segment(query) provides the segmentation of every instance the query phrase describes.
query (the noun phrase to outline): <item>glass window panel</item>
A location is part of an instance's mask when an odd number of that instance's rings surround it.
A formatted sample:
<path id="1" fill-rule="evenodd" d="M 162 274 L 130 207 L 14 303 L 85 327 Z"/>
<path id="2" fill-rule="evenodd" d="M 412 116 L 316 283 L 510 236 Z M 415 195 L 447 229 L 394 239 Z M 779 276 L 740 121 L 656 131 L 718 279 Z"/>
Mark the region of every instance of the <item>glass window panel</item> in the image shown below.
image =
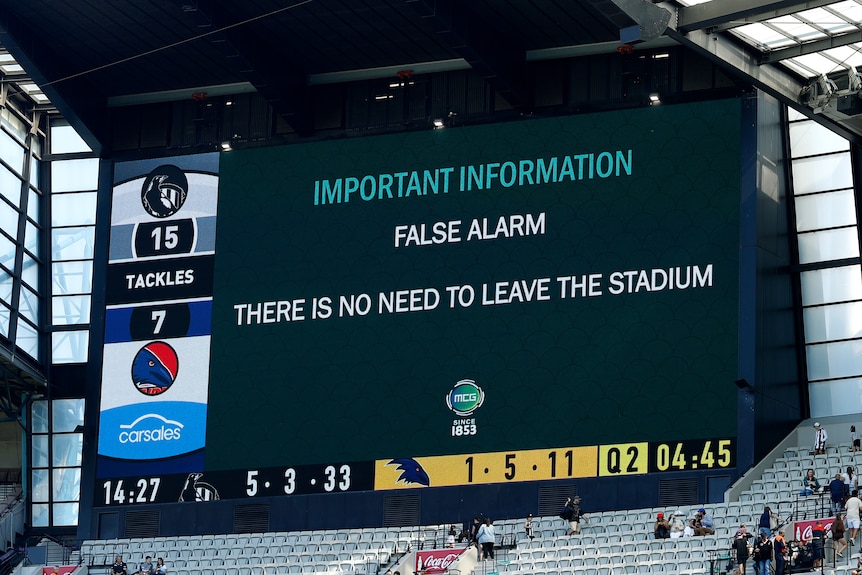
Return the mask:
<path id="1" fill-rule="evenodd" d="M 92 259 L 93 255 L 94 235 L 95 231 L 94 227 L 77 227 L 73 228 L 66 228 L 52 229 L 52 257 L 54 261 Z"/>
<path id="2" fill-rule="evenodd" d="M 798 239 L 800 264 L 835 260 L 854 257 L 858 257 L 860 253 L 858 236 L 856 227 L 799 234 Z"/>
<path id="3" fill-rule="evenodd" d="M 27 219 L 25 229 L 24 248 L 34 254 L 39 254 L 39 242 L 40 232 L 39 228 Z"/>
<path id="4" fill-rule="evenodd" d="M 48 482 L 49 472 L 45 469 L 34 469 L 31 474 L 32 482 L 31 488 L 32 490 L 32 500 L 35 502 L 45 502 L 49 501 L 49 489 Z"/>
<path id="5" fill-rule="evenodd" d="M 72 262 L 65 262 L 53 263 L 52 268 L 53 294 L 59 295 L 91 293 L 92 287 L 93 263 L 90 261 L 74 261 Z"/>
<path id="6" fill-rule="evenodd" d="M 51 222 L 53 226 L 65 226 L 87 224 L 95 224 L 96 205 L 97 192 L 83 192 L 85 193 L 63 194 L 53 194 L 51 200 L 51 211 L 52 213 Z"/>
<path id="7" fill-rule="evenodd" d="M 57 433 L 74 432 L 77 427 L 84 424 L 84 399 L 64 399 L 53 401 L 53 431 Z M 78 436 L 77 442 L 81 439 L 80 434 L 74 434 Z"/>
<path id="8" fill-rule="evenodd" d="M 32 403 L 31 415 L 32 421 L 32 429 L 34 433 L 48 433 L 48 402 L 44 400 L 37 400 Z"/>
<path id="9" fill-rule="evenodd" d="M 82 434 L 78 433 L 61 433 L 53 436 L 54 449 L 53 452 L 53 467 L 81 467 L 82 445 Z"/>
<path id="10" fill-rule="evenodd" d="M 836 304 L 804 309 L 805 338 L 807 343 L 841 339 L 862 338 L 862 302 L 848 302 L 850 303 Z"/>
<path id="11" fill-rule="evenodd" d="M 57 125 L 59 126 L 51 126 L 50 133 L 50 145 L 52 154 L 78 153 L 81 152 L 90 152 L 91 150 L 86 143 L 71 126 Z"/>
<path id="12" fill-rule="evenodd" d="M 0 193 L 4 197 L 9 200 L 12 205 L 19 206 L 21 201 L 21 192 L 22 182 L 20 178 L 1 165 L 0 166 Z"/>
<path id="13" fill-rule="evenodd" d="M 800 274 L 803 305 L 815 305 L 862 299 L 862 269 L 857 265 L 826 269 L 807 271 Z"/>
<path id="14" fill-rule="evenodd" d="M 799 195 L 814 192 L 852 188 L 853 184 L 849 152 L 817 157 L 798 159 L 792 161 L 793 178 L 795 194 Z"/>
<path id="15" fill-rule="evenodd" d="M 41 163 L 35 156 L 31 156 L 30 163 L 29 183 L 36 188 L 40 188 L 40 171 Z"/>
<path id="16" fill-rule="evenodd" d="M 788 121 L 793 122 L 802 120 L 805 121 L 809 121 L 807 117 L 796 109 L 787 107 L 787 111 L 788 115 Z"/>
<path id="17" fill-rule="evenodd" d="M 32 435 L 32 468 L 45 468 L 49 467 L 49 456 L 48 452 L 49 440 L 50 435 Z"/>
<path id="18" fill-rule="evenodd" d="M 98 186 L 98 172 L 99 160 L 95 158 L 86 159 L 51 161 L 51 191 L 55 193 L 73 191 L 83 191 L 96 190 Z"/>
<path id="19" fill-rule="evenodd" d="M 49 504 L 31 504 L 32 525 L 35 527 L 49 527 Z"/>
<path id="20" fill-rule="evenodd" d="M 841 69 L 848 69 L 849 66 L 859 66 L 860 62 L 862 62 L 862 55 L 859 54 L 860 44 L 853 44 L 855 45 L 842 46 L 822 51 L 824 54 L 843 63 Z"/>
<path id="21" fill-rule="evenodd" d="M 808 387 L 809 392 L 811 417 L 821 417 L 850 414 L 858 415 L 862 410 L 862 379 L 858 378 L 810 383 Z"/>
<path id="22" fill-rule="evenodd" d="M 15 244 L 4 235 L 0 234 L 0 263 L 9 270 L 14 270 L 15 260 L 15 254 L 16 248 Z"/>
<path id="23" fill-rule="evenodd" d="M 852 190 L 841 191 L 796 197 L 795 201 L 796 209 L 797 231 L 805 231 L 851 225 L 856 225 L 856 216 L 854 195 Z"/>
<path id="24" fill-rule="evenodd" d="M 34 324 L 38 324 L 39 310 L 40 301 L 36 293 L 24 286 L 21 291 L 21 296 L 19 306 L 19 310 L 20 314 Z"/>
<path id="25" fill-rule="evenodd" d="M 41 195 L 37 191 L 30 187 L 29 192 L 27 208 L 27 216 L 32 220 L 40 223 L 41 219 L 39 212 L 41 203 Z"/>
<path id="26" fill-rule="evenodd" d="M 28 254 L 24 252 L 22 259 L 22 279 L 28 284 L 33 287 L 37 287 L 39 284 L 39 274 L 40 268 L 39 263 Z"/>
<path id="27" fill-rule="evenodd" d="M 57 469 L 53 469 L 53 499 L 57 501 L 79 501 L 80 487 L 81 469 L 74 467 Z"/>
<path id="28" fill-rule="evenodd" d="M 0 129 L 0 157 L 20 176 L 23 172 L 24 161 L 25 155 L 25 149 L 14 139 L 10 135 L 4 131 Z"/>
<path id="29" fill-rule="evenodd" d="M 794 59 L 797 63 L 814 71 L 819 75 L 829 73 L 839 69 L 839 64 L 832 60 L 818 53 L 813 53 L 795 57 Z"/>
<path id="30" fill-rule="evenodd" d="M 15 343 L 24 353 L 26 353 L 36 360 L 40 360 L 38 342 L 39 344 L 38 334 L 37 330 L 31 325 L 22 320 L 18 322 L 17 335 Z"/>
<path id="31" fill-rule="evenodd" d="M 90 315 L 90 303 L 91 299 L 89 295 L 79 295 L 75 296 L 65 296 L 52 298 L 52 325 L 70 325 L 85 324 L 89 323 Z"/>
<path id="32" fill-rule="evenodd" d="M 808 10 L 802 11 L 798 13 L 800 18 L 804 20 L 809 21 L 826 30 L 831 34 L 836 34 L 856 29 L 851 23 L 836 16 L 832 13 L 822 8 L 814 8 Z"/>
<path id="33" fill-rule="evenodd" d="M 12 110 L 7 107 L 2 108 L 4 109 L 0 109 L 0 124 L 8 128 L 13 137 L 22 142 L 23 142 L 28 132 L 30 127 L 23 122 L 18 116 L 14 114 Z"/>
<path id="34" fill-rule="evenodd" d="M 88 359 L 88 346 L 89 332 L 85 330 L 79 331 L 57 331 L 52 333 L 52 364 L 58 364 L 85 363 Z"/>
<path id="35" fill-rule="evenodd" d="M 789 68 L 804 78 L 808 78 L 810 79 L 819 75 L 816 72 L 796 63 L 793 59 L 786 59 L 781 62 L 781 64 Z"/>
<path id="36" fill-rule="evenodd" d="M 779 32 L 761 23 L 754 23 L 734 28 L 732 32 L 737 35 L 750 44 L 761 49 L 766 48 L 774 49 L 775 48 L 797 44 L 794 40 Z"/>
<path id="37" fill-rule="evenodd" d="M 786 35 L 791 37 L 800 42 L 804 42 L 822 38 L 826 36 L 826 34 L 808 24 L 794 18 L 772 19 L 768 22 Z"/>
<path id="38" fill-rule="evenodd" d="M 0 229 L 4 230 L 10 237 L 17 237 L 18 233 L 17 231 L 18 227 L 19 213 L 4 201 L 0 200 Z"/>
<path id="39" fill-rule="evenodd" d="M 53 526 L 77 526 L 78 522 L 79 508 L 79 503 L 75 502 L 73 503 L 57 503 L 53 505 Z"/>
<path id="40" fill-rule="evenodd" d="M 9 331 L 11 316 L 9 308 L 4 306 L 0 306 L 0 334 L 4 337 L 9 337 Z"/>
<path id="41" fill-rule="evenodd" d="M 13 288 L 13 279 L 11 275 L 4 270 L 0 269 L 0 299 L 11 305 Z"/>
<path id="42" fill-rule="evenodd" d="M 862 340 L 855 340 L 851 341 L 835 342 L 807 345 L 806 352 L 808 363 L 808 374 L 810 380 L 829 379 L 862 375 Z"/>
<path id="43" fill-rule="evenodd" d="M 801 122 L 796 122 L 789 125 L 789 130 L 791 146 L 791 153 L 793 158 L 844 151 L 849 151 L 849 142 L 839 135 L 812 120 Z"/>

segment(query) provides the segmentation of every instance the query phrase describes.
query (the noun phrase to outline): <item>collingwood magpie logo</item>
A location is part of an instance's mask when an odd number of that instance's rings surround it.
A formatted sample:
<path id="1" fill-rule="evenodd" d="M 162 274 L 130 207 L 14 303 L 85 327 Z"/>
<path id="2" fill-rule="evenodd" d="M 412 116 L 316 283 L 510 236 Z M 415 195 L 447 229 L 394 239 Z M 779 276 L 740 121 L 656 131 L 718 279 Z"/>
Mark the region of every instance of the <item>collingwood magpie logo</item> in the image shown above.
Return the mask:
<path id="1" fill-rule="evenodd" d="M 188 192 L 188 181 L 183 171 L 176 166 L 167 164 L 158 167 L 149 173 L 142 186 L 141 199 L 144 209 L 151 215 L 157 218 L 166 218 L 178 212 L 185 202 Z"/>

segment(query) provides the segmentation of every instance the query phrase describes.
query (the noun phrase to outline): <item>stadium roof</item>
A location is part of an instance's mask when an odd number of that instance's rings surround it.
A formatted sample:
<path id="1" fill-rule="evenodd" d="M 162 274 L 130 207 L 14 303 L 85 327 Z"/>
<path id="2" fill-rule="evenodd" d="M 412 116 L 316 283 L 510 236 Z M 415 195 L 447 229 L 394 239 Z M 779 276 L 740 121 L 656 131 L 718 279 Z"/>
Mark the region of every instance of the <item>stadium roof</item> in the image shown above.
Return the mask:
<path id="1" fill-rule="evenodd" d="M 524 62 L 614 51 L 623 43 L 644 46 L 683 44 L 762 89 L 857 140 L 862 136 L 862 106 L 855 105 L 862 82 L 854 82 L 855 67 L 862 62 L 862 0 L 674 0 L 658 3 L 642 0 L 249 0 L 77 0 L 71 3 L 54 0 L 0 0 L 0 43 L 95 149 L 108 133 L 108 107 L 187 98 L 194 93 L 258 91 L 286 121 L 301 123 L 309 104 L 308 89 L 312 85 L 391 76 L 404 69 L 417 73 L 471 68 L 495 82 L 495 89 L 515 107 L 525 103 L 528 91 L 518 70 Z M 4 81 L 9 76 L 0 63 Z"/>

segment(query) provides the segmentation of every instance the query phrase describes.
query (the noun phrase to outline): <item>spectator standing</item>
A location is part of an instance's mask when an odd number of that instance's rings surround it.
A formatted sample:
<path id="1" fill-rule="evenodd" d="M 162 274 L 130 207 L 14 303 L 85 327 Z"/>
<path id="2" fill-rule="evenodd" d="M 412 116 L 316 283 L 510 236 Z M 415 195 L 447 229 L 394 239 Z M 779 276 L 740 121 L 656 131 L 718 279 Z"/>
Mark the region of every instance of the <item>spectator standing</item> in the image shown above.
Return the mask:
<path id="1" fill-rule="evenodd" d="M 843 511 L 846 492 L 846 486 L 841 473 L 837 473 L 829 484 L 830 499 L 831 499 L 833 513 Z"/>
<path id="2" fill-rule="evenodd" d="M 773 542 L 773 551 L 775 563 L 775 575 L 783 575 L 785 567 L 785 557 L 788 550 L 786 541 L 784 537 L 784 531 L 782 528 L 778 533 Z"/>
<path id="3" fill-rule="evenodd" d="M 850 452 L 858 452 L 862 446 L 860 446 L 860 439 L 858 434 L 857 434 L 855 425 L 851 425 L 850 432 L 850 437 L 851 443 Z"/>
<path id="4" fill-rule="evenodd" d="M 773 546 L 767 533 L 760 532 L 760 539 L 756 544 L 756 557 L 757 565 L 755 571 L 763 575 L 770 575 L 770 569 L 773 552 Z"/>
<path id="5" fill-rule="evenodd" d="M 826 444 L 828 437 L 826 430 L 821 426 L 819 422 L 814 423 L 815 432 L 814 451 L 814 455 L 825 454 L 826 450 Z"/>
<path id="6" fill-rule="evenodd" d="M 655 539 L 664 539 L 670 537 L 670 526 L 668 522 L 665 518 L 663 513 L 658 513 L 654 527 L 654 535 Z"/>
<path id="7" fill-rule="evenodd" d="M 482 559 L 494 559 L 494 552 L 495 532 L 490 518 L 485 518 L 485 523 L 479 528 L 477 536 L 481 549 Z"/>
<path id="8" fill-rule="evenodd" d="M 845 504 L 846 517 L 845 520 L 845 526 L 849 534 L 849 541 L 850 545 L 853 545 L 860 526 L 860 508 L 862 508 L 862 501 L 858 497 L 858 491 L 853 491 Z"/>
<path id="9" fill-rule="evenodd" d="M 839 512 L 836 515 L 832 523 L 830 532 L 833 540 L 833 548 L 839 557 L 843 557 L 843 552 L 847 546 L 845 539 L 846 528 L 843 519 L 843 514 Z"/>
<path id="10" fill-rule="evenodd" d="M 575 496 L 571 501 L 571 509 L 570 530 L 566 534 L 580 534 L 581 528 L 581 522 L 582 518 L 585 522 L 589 522 L 588 518 L 584 514 L 580 505 L 582 499 L 578 496 Z"/>
<path id="11" fill-rule="evenodd" d="M 771 510 L 769 506 L 765 506 L 763 512 L 760 517 L 758 526 L 758 530 L 760 534 L 765 534 L 768 538 L 771 534 L 771 525 L 773 520 L 779 518 Z"/>
<path id="12" fill-rule="evenodd" d="M 813 566 L 816 568 L 820 567 L 822 561 L 824 548 L 825 532 L 823 525 L 821 521 L 817 521 L 815 525 L 812 529 L 811 549 L 813 554 L 814 562 Z"/>
<path id="13" fill-rule="evenodd" d="M 534 522 L 532 514 L 529 514 L 524 524 L 525 534 L 530 540 L 534 540 Z"/>
<path id="14" fill-rule="evenodd" d="M 749 555 L 746 533 L 738 531 L 733 542 L 733 548 L 735 552 L 736 560 L 738 567 L 738 571 L 739 575 L 744 575 L 745 571 L 745 564 Z"/>
<path id="15" fill-rule="evenodd" d="M 850 493 L 858 489 L 858 479 L 856 475 L 852 466 L 848 466 L 846 470 L 842 475 L 842 479 L 844 483 L 845 489 L 845 497 L 849 497 Z"/>

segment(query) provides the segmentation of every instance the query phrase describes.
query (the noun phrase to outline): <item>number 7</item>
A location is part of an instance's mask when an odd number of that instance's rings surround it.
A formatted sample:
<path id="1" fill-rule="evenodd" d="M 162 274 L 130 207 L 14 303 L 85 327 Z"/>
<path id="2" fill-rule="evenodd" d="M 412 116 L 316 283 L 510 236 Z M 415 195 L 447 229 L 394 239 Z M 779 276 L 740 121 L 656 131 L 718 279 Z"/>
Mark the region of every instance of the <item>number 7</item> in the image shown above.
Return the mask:
<path id="1" fill-rule="evenodd" d="M 152 313 L 151 319 L 155 322 L 155 326 L 153 332 L 154 335 L 159 334 L 160 332 L 166 316 L 166 310 L 154 310 Z"/>

